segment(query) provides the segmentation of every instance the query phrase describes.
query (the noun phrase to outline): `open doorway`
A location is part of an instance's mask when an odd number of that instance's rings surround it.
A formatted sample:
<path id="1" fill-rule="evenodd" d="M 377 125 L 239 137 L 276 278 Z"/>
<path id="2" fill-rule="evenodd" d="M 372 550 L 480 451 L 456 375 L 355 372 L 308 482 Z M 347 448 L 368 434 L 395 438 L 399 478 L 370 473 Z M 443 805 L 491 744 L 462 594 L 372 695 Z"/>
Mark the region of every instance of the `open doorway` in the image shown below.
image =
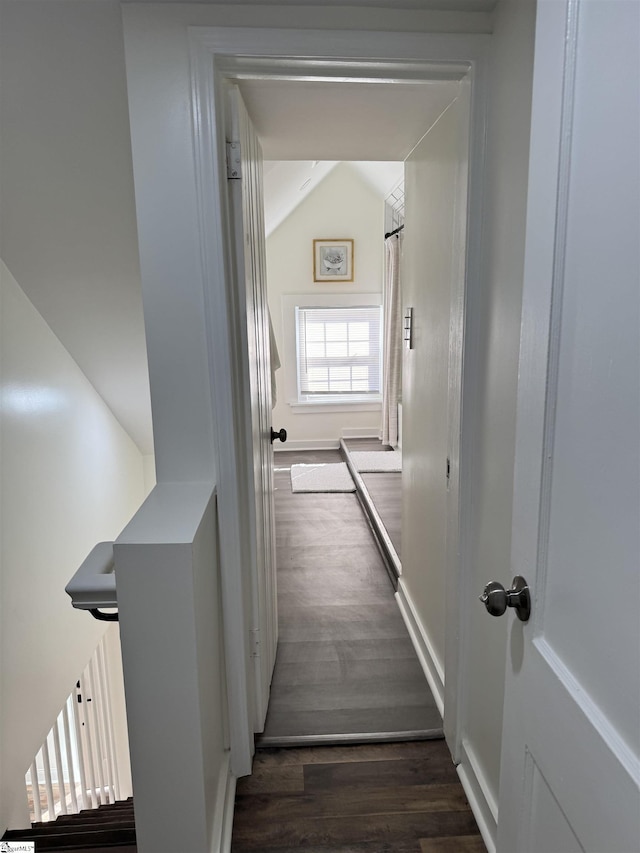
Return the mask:
<path id="1" fill-rule="evenodd" d="M 403 442 L 409 457 L 409 471 L 403 479 L 403 527 L 405 532 L 406 578 L 401 578 L 397 601 L 413 644 L 440 710 L 444 702 L 444 655 L 447 561 L 457 554 L 457 478 L 460 428 L 461 358 L 464 295 L 469 119 L 469 86 L 465 78 L 443 83 L 438 93 L 446 105 L 439 104 L 433 121 L 424 127 L 415 145 L 410 143 L 407 170 L 411 182 L 407 190 L 413 217 L 409 232 L 407 288 L 403 300 L 413 323 L 406 349 L 404 423 L 409 425 L 410 440 Z M 294 329 L 283 329 L 291 313 L 274 306 L 281 334 L 300 340 Z M 305 404 L 287 394 L 281 405 L 294 409 Z M 326 101 L 332 89 L 339 93 L 343 84 L 326 84 L 322 96 Z M 368 112 L 366 121 L 383 122 L 384 114 Z M 287 245 L 292 256 L 298 251 L 296 238 L 290 237 Z M 293 85 L 289 80 L 283 87 L 291 103 Z M 430 630 L 424 630 L 424 610 L 429 611 Z M 292 437 L 298 446 L 306 444 L 294 431 Z M 301 83 L 301 94 L 309 95 L 308 83 Z M 308 441 L 336 441 L 340 435 Z M 357 293 L 358 282 L 350 282 L 351 294 Z M 384 215 L 380 217 L 379 239 L 381 244 Z M 270 81 L 270 91 L 278 90 L 278 81 Z M 260 79 L 258 89 L 264 99 L 265 90 Z M 333 197 L 340 204 L 339 184 Z M 385 84 L 369 84 L 379 92 Z M 288 302 L 295 301 L 296 294 L 288 293 Z M 332 413 L 345 417 L 339 407 Z M 324 301 L 314 296 L 311 301 Z M 244 79 L 241 88 L 248 88 Z"/>

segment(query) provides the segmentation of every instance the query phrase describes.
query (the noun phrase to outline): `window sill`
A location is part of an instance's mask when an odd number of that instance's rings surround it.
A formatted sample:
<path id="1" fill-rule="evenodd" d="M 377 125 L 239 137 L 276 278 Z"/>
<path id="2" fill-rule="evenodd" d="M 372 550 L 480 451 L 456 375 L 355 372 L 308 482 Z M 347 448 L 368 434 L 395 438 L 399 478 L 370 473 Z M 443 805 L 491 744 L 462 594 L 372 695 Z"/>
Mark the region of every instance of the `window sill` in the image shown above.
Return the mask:
<path id="1" fill-rule="evenodd" d="M 350 412 L 357 412 L 380 411 L 382 401 L 380 397 L 374 400 L 349 400 L 344 402 L 335 400 L 326 401 L 322 400 L 311 400 L 305 401 L 293 400 L 289 401 L 289 406 L 294 414 L 324 414 Z"/>

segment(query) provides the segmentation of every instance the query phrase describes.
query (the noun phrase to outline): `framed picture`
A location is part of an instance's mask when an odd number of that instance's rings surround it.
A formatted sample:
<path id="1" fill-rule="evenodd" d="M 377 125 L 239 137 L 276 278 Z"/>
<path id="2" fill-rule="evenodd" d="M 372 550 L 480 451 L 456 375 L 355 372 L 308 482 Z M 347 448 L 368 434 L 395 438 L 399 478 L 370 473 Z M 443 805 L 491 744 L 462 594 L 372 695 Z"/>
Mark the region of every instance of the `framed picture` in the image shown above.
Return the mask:
<path id="1" fill-rule="evenodd" d="M 354 239 L 332 239 L 328 240 L 313 240 L 314 268 L 314 282 L 336 282 L 353 281 L 354 275 Z"/>

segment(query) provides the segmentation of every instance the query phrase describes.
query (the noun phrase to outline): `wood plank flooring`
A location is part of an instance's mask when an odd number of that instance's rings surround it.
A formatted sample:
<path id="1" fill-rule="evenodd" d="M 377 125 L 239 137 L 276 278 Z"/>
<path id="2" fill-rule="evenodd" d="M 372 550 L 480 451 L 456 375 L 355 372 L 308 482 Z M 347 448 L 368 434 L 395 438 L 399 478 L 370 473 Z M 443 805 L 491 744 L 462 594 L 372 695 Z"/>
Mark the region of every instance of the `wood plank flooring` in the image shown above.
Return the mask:
<path id="1" fill-rule="evenodd" d="M 383 698 L 382 684 L 401 694 L 405 723 L 411 690 L 417 686 L 424 701 L 424 679 L 392 598 L 393 590 L 357 498 L 353 495 L 291 495 L 287 470 L 276 473 L 276 499 L 280 625 L 280 640 L 267 731 L 341 730 L 351 724 L 357 732 L 369 725 L 378 730 L 393 718 L 393 702 Z M 443 739 L 410 742 L 258 749 L 251 776 L 238 780 L 231 853 L 487 853 Z M 295 462 L 340 462 L 339 451 L 322 451 L 311 454 L 277 453 L 276 466 L 285 467 Z M 419 725 L 425 725 L 425 711 L 418 705 Z"/>
<path id="2" fill-rule="evenodd" d="M 444 740 L 408 743 L 262 750 L 255 754 L 253 776 L 238 780 L 231 853 L 259 851 L 266 853 L 338 853 L 485 853 L 485 849 Z"/>
<path id="3" fill-rule="evenodd" d="M 271 746 L 316 738 L 319 743 L 331 736 L 342 742 L 347 739 L 391 738 L 403 732 L 405 737 L 441 736 L 442 722 L 393 596 L 394 591 L 356 494 L 292 494 L 289 470 L 276 470 L 300 462 L 341 461 L 338 450 L 307 454 L 281 451 L 276 454 L 275 494 L 278 583 L 279 636 L 278 651 L 265 730 L 257 744 Z"/>

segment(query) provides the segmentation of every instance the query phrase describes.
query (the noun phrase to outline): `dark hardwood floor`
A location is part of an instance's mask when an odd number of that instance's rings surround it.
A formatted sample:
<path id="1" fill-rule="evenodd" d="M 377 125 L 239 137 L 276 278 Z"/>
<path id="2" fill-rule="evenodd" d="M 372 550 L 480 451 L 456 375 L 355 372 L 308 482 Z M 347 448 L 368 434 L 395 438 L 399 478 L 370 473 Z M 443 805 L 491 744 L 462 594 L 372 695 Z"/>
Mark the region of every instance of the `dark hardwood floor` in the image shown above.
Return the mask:
<path id="1" fill-rule="evenodd" d="M 278 581 L 279 642 L 266 725 L 258 746 L 313 742 L 378 739 L 440 737 L 442 722 L 393 595 L 394 591 L 356 494 L 293 494 L 287 467 L 297 462 L 341 461 L 338 450 L 302 454 L 283 451 L 276 453 L 275 495 Z"/>
<path id="2" fill-rule="evenodd" d="M 366 853 L 485 853 L 485 849 L 444 740 L 408 743 L 262 750 L 256 754 L 252 776 L 238 780 L 231 853 L 258 851 L 266 853 Z"/>
<path id="3" fill-rule="evenodd" d="M 276 472 L 280 641 L 266 732 L 363 731 L 410 725 L 429 725 L 436 710 L 393 599 L 393 588 L 356 495 L 292 495 L 287 470 Z M 392 743 L 257 749 L 251 776 L 238 780 L 231 853 L 460 853 L 485 853 L 485 848 L 446 745 L 442 738 Z M 275 466 L 285 469 L 294 462 L 341 462 L 340 451 L 319 451 L 312 454 L 278 452 Z"/>

